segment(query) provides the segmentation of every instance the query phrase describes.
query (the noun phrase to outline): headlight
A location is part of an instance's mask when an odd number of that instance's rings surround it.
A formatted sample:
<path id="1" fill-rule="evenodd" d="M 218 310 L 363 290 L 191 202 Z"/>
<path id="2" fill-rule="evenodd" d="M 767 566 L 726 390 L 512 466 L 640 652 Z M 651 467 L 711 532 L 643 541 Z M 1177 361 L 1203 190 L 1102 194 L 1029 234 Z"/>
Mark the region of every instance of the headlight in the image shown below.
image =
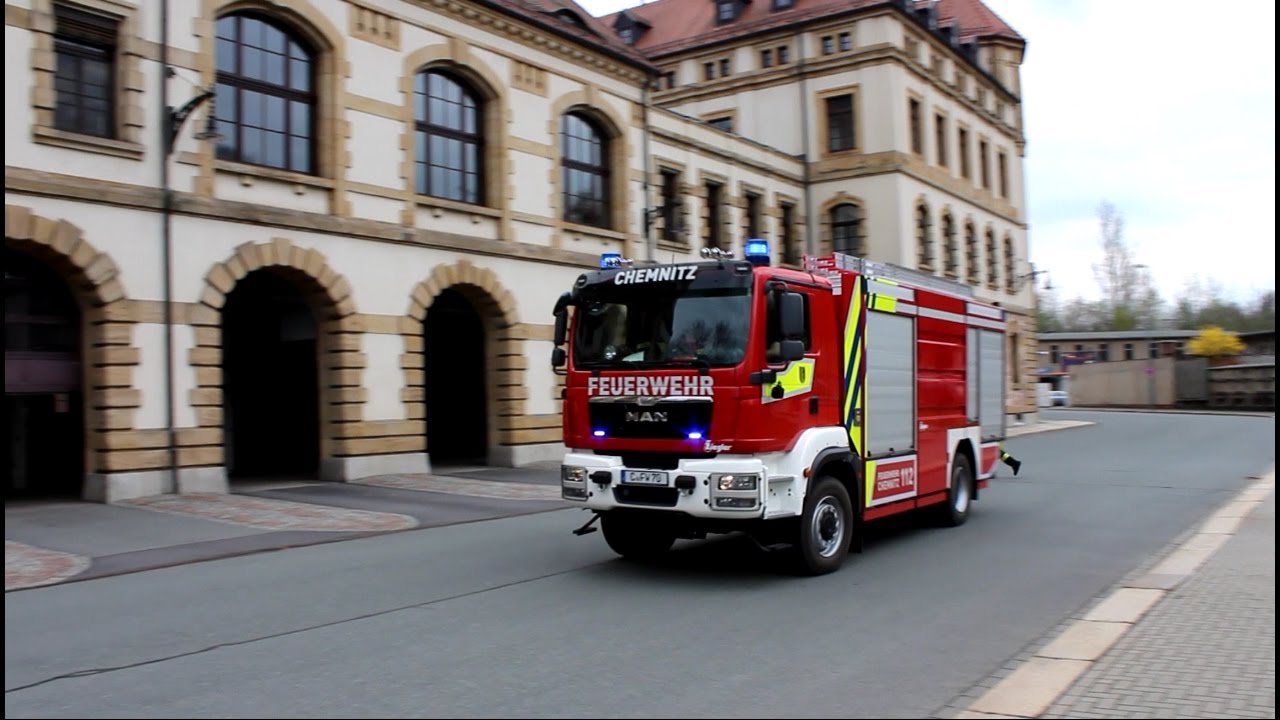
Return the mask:
<path id="1" fill-rule="evenodd" d="M 586 468 L 581 466 L 562 466 L 562 498 L 570 500 L 586 500 L 588 496 L 586 482 L 588 473 Z"/>
<path id="2" fill-rule="evenodd" d="M 585 467 L 579 466 L 567 466 L 562 466 L 562 482 L 566 482 L 578 484 L 585 483 L 587 476 L 587 471 Z"/>
<path id="3" fill-rule="evenodd" d="M 753 491 L 757 490 L 759 482 L 759 475 L 753 474 L 723 474 L 714 476 L 719 491 Z"/>

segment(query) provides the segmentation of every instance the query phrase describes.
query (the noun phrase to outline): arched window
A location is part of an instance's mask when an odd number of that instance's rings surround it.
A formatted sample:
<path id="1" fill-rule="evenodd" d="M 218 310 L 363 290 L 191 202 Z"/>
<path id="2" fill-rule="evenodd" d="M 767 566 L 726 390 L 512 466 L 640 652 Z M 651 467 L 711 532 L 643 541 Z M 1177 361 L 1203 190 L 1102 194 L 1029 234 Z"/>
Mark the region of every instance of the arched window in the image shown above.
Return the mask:
<path id="1" fill-rule="evenodd" d="M 851 203 L 843 203 L 833 207 L 830 211 L 831 232 L 833 251 L 858 256 L 862 256 L 864 252 L 861 241 L 862 234 L 861 229 L 862 217 L 861 208 Z"/>
<path id="2" fill-rule="evenodd" d="M 979 248 L 975 225 L 971 219 L 966 221 L 965 232 L 965 241 L 968 283 L 972 285 L 979 285 L 981 272 L 979 261 Z"/>
<path id="3" fill-rule="evenodd" d="M 218 158 L 305 173 L 315 173 L 315 103 L 314 52 L 300 37 L 272 19 L 249 12 L 236 12 L 219 18 L 217 25 L 217 76 L 216 117 L 220 138 L 217 148 Z"/>
<path id="4" fill-rule="evenodd" d="M 474 204 L 483 203 L 482 169 L 483 165 L 482 106 L 479 96 L 468 86 L 448 74 L 433 69 L 416 74 L 414 88 L 416 193 Z"/>
<path id="5" fill-rule="evenodd" d="M 1004 248 L 1004 279 L 1007 292 L 1011 293 L 1015 292 L 1015 268 L 1016 260 L 1014 247 L 1012 238 L 1007 232 L 1003 238 Z"/>
<path id="6" fill-rule="evenodd" d="M 943 214 L 942 223 L 944 246 L 944 271 L 947 277 L 956 278 L 959 274 L 959 250 L 957 246 L 956 229 L 952 214 L 948 211 Z"/>
<path id="7" fill-rule="evenodd" d="M 916 221 L 918 252 L 918 264 L 921 269 L 932 270 L 934 261 L 934 249 L 930 235 L 931 219 L 928 206 L 922 199 L 916 206 Z"/>
<path id="8" fill-rule="evenodd" d="M 600 127 L 593 121 L 578 113 L 567 113 L 562 117 L 561 132 L 562 195 L 563 219 L 569 222 L 605 228 L 610 227 L 610 181 L 608 167 L 608 140 Z"/>
<path id="9" fill-rule="evenodd" d="M 986 254 L 987 276 L 987 283 L 990 288 L 994 289 L 998 287 L 998 281 L 999 259 L 995 233 L 993 229 L 988 228 L 986 232 L 986 242 L 985 246 Z"/>

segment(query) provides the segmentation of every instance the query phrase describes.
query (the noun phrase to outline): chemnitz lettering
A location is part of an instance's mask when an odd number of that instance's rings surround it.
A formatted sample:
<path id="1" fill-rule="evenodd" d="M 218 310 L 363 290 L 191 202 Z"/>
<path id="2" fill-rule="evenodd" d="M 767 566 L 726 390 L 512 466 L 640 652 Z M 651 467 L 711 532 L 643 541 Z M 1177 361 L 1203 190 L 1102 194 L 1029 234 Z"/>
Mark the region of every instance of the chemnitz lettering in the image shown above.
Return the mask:
<path id="1" fill-rule="evenodd" d="M 588 394 L 594 396 L 714 396 L 713 378 L 709 376 L 601 376 L 588 378 Z"/>
<path id="2" fill-rule="evenodd" d="M 633 284 L 651 282 L 663 282 L 692 280 L 696 277 L 697 267 L 690 265 L 683 266 L 673 266 L 641 268 L 621 271 L 615 277 L 614 282 L 619 285 Z"/>

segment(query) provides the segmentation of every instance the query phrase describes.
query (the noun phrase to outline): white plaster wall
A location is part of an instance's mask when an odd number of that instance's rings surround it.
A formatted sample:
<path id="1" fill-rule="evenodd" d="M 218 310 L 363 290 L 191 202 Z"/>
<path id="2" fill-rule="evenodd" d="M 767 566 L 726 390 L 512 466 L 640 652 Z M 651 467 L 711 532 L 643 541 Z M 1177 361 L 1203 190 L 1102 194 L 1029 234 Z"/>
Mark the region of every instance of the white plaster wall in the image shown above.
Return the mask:
<path id="1" fill-rule="evenodd" d="M 400 106 L 406 99 L 402 94 L 400 85 L 403 63 L 400 55 L 389 49 L 348 36 L 346 44 L 347 59 L 353 69 L 352 77 L 346 82 L 348 92 Z M 389 71 L 369 72 L 366 68 L 383 68 Z M 348 24 L 344 14 L 341 27 L 345 30 Z"/>
<path id="2" fill-rule="evenodd" d="M 266 178 L 255 175 L 250 176 L 233 173 L 218 173 L 215 179 L 215 193 L 219 199 L 263 205 L 271 207 L 323 214 L 328 213 L 330 192 L 326 189 Z"/>
<path id="3" fill-rule="evenodd" d="M 515 192 L 511 204 L 512 210 L 542 216 L 550 215 L 549 199 L 551 191 L 549 181 L 549 174 L 554 167 L 554 162 L 549 158 L 513 150 L 508 156 L 513 170 L 512 181 L 515 185 Z"/>
<path id="4" fill-rule="evenodd" d="M 136 410 L 135 421 L 137 429 L 166 428 L 164 350 L 164 328 L 162 324 L 143 323 L 134 326 L 134 343 L 139 349 L 141 357 L 139 366 L 134 370 L 133 381 L 141 396 L 141 406 Z M 175 407 L 183 406 L 188 408 L 187 395 L 175 398 Z M 175 361 L 180 360 L 182 366 L 188 365 L 185 353 L 179 355 L 175 354 Z"/>
<path id="5" fill-rule="evenodd" d="M 526 380 L 529 394 L 526 403 L 527 414 L 552 414 L 560 411 L 560 401 L 553 396 L 555 385 L 555 376 L 550 367 L 550 357 L 553 347 L 553 343 L 545 341 L 530 340 L 525 342 L 524 355 L 527 361 Z"/>
<path id="6" fill-rule="evenodd" d="M 162 279 L 161 215 L 154 213 L 117 207 L 18 194 L 5 192 L 6 203 L 29 207 L 34 214 L 56 221 L 65 219 L 82 229 L 82 237 L 98 250 L 111 256 L 119 269 L 118 276 L 129 298 L 159 300 L 163 298 Z M 182 254 L 182 237 L 174 232 L 175 257 Z"/>
<path id="7" fill-rule="evenodd" d="M 399 224 L 401 217 L 400 213 L 406 205 L 403 201 L 379 196 L 369 195 L 357 192 L 349 192 L 347 196 L 350 203 L 353 217 L 368 219 Z"/>
<path id="8" fill-rule="evenodd" d="M 349 180 L 398 190 L 404 186 L 404 181 L 400 176 L 404 154 L 399 145 L 406 125 L 402 122 L 362 112 L 348 110 L 346 115 L 350 123 L 351 138 L 347 141 L 352 163 L 346 174 Z M 414 150 L 410 147 L 409 153 L 412 158 Z"/>
<path id="9" fill-rule="evenodd" d="M 523 222 L 517 222 L 513 224 L 514 236 L 510 239 L 517 242 L 547 247 L 552 244 L 552 235 L 555 231 L 552 227 L 539 224 Z"/>
<path id="10" fill-rule="evenodd" d="M 405 344 L 402 336 L 398 335 L 365 333 L 362 337 L 362 348 L 367 362 L 364 385 L 367 389 L 367 400 L 364 407 L 365 420 L 402 420 L 407 418 L 406 408 L 400 397 L 400 391 L 404 386 L 404 373 L 400 366 L 400 359 L 405 350 Z"/>

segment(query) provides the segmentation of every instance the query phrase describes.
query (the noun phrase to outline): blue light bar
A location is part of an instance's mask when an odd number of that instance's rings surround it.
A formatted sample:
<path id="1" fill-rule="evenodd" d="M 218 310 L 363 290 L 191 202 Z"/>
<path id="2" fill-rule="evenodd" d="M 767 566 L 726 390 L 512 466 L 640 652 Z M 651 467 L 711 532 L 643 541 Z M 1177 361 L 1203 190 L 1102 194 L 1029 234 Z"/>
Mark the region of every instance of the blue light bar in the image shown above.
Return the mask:
<path id="1" fill-rule="evenodd" d="M 744 255 L 748 261 L 758 265 L 767 265 L 770 261 L 770 249 L 768 240 L 761 238 L 750 238 L 745 242 Z"/>
<path id="2" fill-rule="evenodd" d="M 598 437 L 604 437 L 607 433 L 603 430 L 596 430 L 594 431 L 593 432 L 593 436 Z"/>
<path id="3" fill-rule="evenodd" d="M 604 269 L 618 267 L 621 263 L 622 258 L 621 253 L 615 252 L 605 252 L 600 257 L 600 268 Z"/>
<path id="4" fill-rule="evenodd" d="M 695 440 L 702 439 L 703 435 L 702 433 L 697 431 L 693 431 L 688 433 L 687 434 L 688 439 Z"/>

